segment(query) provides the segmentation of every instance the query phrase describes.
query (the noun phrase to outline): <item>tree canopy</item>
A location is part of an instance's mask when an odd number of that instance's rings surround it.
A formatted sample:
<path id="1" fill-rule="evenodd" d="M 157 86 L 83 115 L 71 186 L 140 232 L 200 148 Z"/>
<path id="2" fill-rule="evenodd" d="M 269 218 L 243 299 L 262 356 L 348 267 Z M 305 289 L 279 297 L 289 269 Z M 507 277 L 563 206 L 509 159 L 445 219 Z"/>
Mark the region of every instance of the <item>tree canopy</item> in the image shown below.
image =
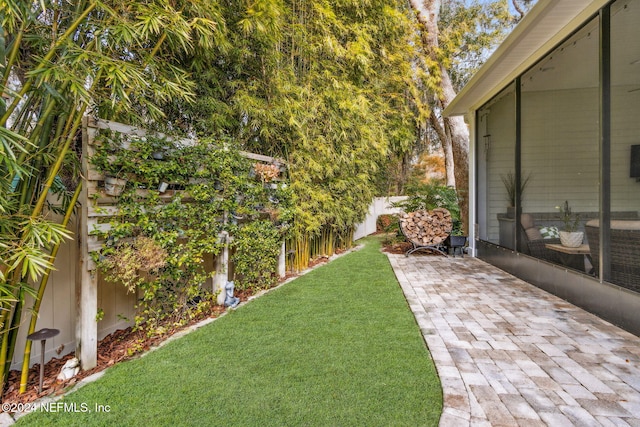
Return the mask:
<path id="1" fill-rule="evenodd" d="M 415 20 L 408 5 L 403 2 L 370 1 L 365 4 L 357 1 L 270 1 L 258 1 L 249 7 L 242 3 L 229 4 L 222 8 L 227 29 L 228 46 L 213 53 L 205 64 L 200 56 L 178 59 L 189 66 L 198 81 L 196 103 L 171 103 L 168 118 L 173 126 L 201 134 L 220 132 L 237 139 L 249 150 L 285 158 L 289 161 L 291 180 L 298 201 L 297 224 L 301 232 L 317 233 L 324 225 L 343 230 L 361 220 L 373 195 L 386 191 L 395 184 L 382 179 L 413 146 L 420 121 L 425 121 L 426 111 L 422 99 L 424 69 Z"/>

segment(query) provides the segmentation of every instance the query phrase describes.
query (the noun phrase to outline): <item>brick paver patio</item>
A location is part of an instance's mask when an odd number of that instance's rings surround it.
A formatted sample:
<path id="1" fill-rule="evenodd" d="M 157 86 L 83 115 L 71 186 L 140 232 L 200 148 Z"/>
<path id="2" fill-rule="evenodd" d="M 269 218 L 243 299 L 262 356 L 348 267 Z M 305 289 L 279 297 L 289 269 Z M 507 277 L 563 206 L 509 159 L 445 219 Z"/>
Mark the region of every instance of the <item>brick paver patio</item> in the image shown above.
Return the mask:
<path id="1" fill-rule="evenodd" d="M 621 329 L 565 301 L 477 259 L 413 255 L 409 257 L 389 254 L 389 258 L 435 362 L 443 386 L 444 408 L 440 426 L 620 426 L 640 426 L 640 338 Z"/>

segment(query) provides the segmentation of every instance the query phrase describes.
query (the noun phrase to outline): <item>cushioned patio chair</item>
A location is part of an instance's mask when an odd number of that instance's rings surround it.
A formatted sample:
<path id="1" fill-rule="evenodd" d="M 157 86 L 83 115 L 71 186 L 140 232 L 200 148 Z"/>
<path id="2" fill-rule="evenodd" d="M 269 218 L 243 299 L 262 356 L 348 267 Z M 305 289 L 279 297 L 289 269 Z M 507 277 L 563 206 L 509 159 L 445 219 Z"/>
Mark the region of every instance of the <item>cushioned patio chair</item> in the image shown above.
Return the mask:
<path id="1" fill-rule="evenodd" d="M 521 235 L 521 239 L 524 245 L 523 252 L 537 258 L 560 264 L 560 260 L 558 252 L 546 248 L 545 244 L 560 244 L 560 238 L 544 238 L 540 230 L 540 227 L 536 225 L 533 216 L 525 213 L 521 215 L 521 224 L 523 233 Z"/>
<path id="2" fill-rule="evenodd" d="M 581 271 L 585 271 L 584 255 L 561 254 L 560 252 L 552 250 L 546 247 L 547 244 L 561 244 L 559 237 L 546 237 L 542 234 L 546 232 L 545 227 L 540 227 L 536 225 L 533 216 L 525 213 L 521 215 L 521 224 L 523 231 L 522 236 L 522 240 L 524 244 L 523 252 L 528 254 L 536 258 L 541 259 L 557 264 Z"/>

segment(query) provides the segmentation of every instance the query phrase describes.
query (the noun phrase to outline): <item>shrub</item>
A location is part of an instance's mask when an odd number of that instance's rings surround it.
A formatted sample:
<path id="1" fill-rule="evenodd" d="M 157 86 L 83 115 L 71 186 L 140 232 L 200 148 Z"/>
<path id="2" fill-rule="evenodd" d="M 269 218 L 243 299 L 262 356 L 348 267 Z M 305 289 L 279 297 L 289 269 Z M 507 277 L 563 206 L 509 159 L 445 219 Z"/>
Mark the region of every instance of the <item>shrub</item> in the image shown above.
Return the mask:
<path id="1" fill-rule="evenodd" d="M 379 232 L 391 233 L 392 232 L 399 232 L 399 220 L 397 216 L 392 214 L 383 214 L 379 215 L 376 221 L 376 231 Z"/>
<path id="2" fill-rule="evenodd" d="M 234 237 L 232 247 L 235 251 L 232 257 L 235 270 L 235 284 L 239 290 L 250 289 L 266 289 L 275 285 L 278 280 L 277 274 L 278 262 L 282 240 L 281 232 L 272 222 L 263 220 L 249 223 L 240 227 Z"/>

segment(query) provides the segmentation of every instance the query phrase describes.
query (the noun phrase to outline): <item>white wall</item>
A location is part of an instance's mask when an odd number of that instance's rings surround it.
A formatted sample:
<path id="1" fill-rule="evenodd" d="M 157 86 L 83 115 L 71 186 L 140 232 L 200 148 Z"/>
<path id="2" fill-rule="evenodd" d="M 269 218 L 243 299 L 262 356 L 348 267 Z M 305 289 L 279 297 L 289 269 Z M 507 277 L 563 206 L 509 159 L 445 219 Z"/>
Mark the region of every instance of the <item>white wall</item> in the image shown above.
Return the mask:
<path id="1" fill-rule="evenodd" d="M 379 215 L 401 213 L 401 209 L 392 207 L 390 203 L 395 203 L 406 199 L 406 196 L 395 196 L 391 197 L 385 197 L 375 198 L 370 205 L 368 213 L 364 221 L 356 227 L 354 234 L 354 240 L 360 239 L 376 232 L 376 220 Z"/>
<path id="2" fill-rule="evenodd" d="M 75 291 L 76 287 L 76 265 L 78 258 L 77 241 L 71 240 L 61 244 L 54 266 L 56 270 L 51 273 L 40 308 L 36 329 L 48 328 L 59 329 L 60 333 L 54 338 L 47 340 L 45 350 L 45 363 L 52 358 L 59 358 L 75 351 L 76 303 Z M 102 339 L 110 333 L 118 329 L 123 329 L 133 324 L 123 319 L 123 317 L 133 321 L 135 295 L 127 293 L 124 287 L 99 280 L 98 307 L 104 311 L 104 318 L 98 322 L 98 339 Z M 28 297 L 22 316 L 23 322 L 16 344 L 16 348 L 12 362 L 11 369 L 21 369 L 27 330 L 31 315 L 30 311 L 33 306 L 33 299 Z M 32 347 L 30 359 L 30 365 L 40 362 L 41 347 L 40 342 L 36 342 Z M 67 228 L 75 232 L 76 224 L 72 221 Z M 37 289 L 37 285 L 31 285 Z"/>
<path id="3" fill-rule="evenodd" d="M 638 86 L 621 86 L 612 88 L 612 120 L 611 175 L 611 195 L 612 211 L 640 210 L 640 183 L 629 177 L 630 167 L 630 146 L 640 144 L 640 118 L 638 114 L 640 110 L 640 91 Z M 640 72 L 640 65 L 637 65 L 639 74 Z"/>
<path id="4" fill-rule="evenodd" d="M 599 100 L 597 88 L 578 89 L 532 92 L 524 92 L 522 106 L 522 170 L 523 176 L 531 172 L 531 178 L 523 197 L 523 212 L 558 212 L 555 208 L 567 200 L 575 212 L 597 212 L 599 208 L 599 122 Z"/>
<path id="5" fill-rule="evenodd" d="M 481 114 L 479 125 L 480 129 L 479 154 L 479 199 L 481 215 L 479 221 L 480 235 L 482 239 L 498 243 L 499 237 L 499 224 L 496 216 L 505 212 L 508 204 L 507 195 L 501 176 L 515 172 L 515 126 L 514 97 L 513 93 L 508 93 L 494 103 L 488 106 L 488 114 Z"/>

